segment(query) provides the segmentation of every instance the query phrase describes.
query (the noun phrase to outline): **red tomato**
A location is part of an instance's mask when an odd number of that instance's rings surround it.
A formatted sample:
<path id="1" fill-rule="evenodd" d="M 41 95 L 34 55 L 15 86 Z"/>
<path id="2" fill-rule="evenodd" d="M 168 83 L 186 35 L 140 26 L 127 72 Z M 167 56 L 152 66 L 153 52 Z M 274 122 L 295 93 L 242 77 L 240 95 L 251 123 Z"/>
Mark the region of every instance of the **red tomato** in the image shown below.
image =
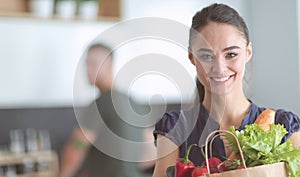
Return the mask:
<path id="1" fill-rule="evenodd" d="M 191 176 L 193 177 L 197 177 L 202 176 L 208 174 L 207 168 L 203 167 L 197 167 L 193 169 Z"/>

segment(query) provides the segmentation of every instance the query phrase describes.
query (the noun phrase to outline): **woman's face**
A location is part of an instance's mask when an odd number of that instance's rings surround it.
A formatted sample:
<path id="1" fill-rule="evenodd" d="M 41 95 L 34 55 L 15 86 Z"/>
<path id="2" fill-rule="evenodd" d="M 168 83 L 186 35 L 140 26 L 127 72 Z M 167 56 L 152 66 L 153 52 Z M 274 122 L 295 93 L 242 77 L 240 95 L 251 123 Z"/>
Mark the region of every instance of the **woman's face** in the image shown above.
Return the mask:
<path id="1" fill-rule="evenodd" d="M 192 39 L 191 48 L 191 52 L 189 56 L 192 63 L 196 66 L 198 77 L 200 82 L 204 85 L 205 89 L 213 94 L 221 95 L 225 95 L 232 92 L 238 91 L 242 91 L 242 82 L 244 74 L 245 68 L 246 63 L 250 60 L 252 53 L 252 49 L 251 42 L 247 47 L 246 41 L 241 32 L 234 26 L 227 24 L 217 23 L 211 22 L 199 31 L 199 35 L 195 35 Z"/>

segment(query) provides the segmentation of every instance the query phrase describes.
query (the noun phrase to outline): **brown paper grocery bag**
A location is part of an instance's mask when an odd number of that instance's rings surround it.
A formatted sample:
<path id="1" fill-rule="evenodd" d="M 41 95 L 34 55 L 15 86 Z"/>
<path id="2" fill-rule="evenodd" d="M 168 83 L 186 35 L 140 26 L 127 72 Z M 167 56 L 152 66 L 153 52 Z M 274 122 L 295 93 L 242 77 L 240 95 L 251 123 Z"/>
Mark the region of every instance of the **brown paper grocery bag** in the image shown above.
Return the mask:
<path id="1" fill-rule="evenodd" d="M 249 167 L 245 169 L 241 169 L 228 171 L 227 172 L 217 173 L 207 175 L 205 176 L 212 177 L 288 177 L 287 169 L 286 169 L 284 161 L 279 163 L 270 164 L 266 165 L 262 165 L 253 167 Z"/>
<path id="2" fill-rule="evenodd" d="M 211 132 L 206 139 L 205 148 L 206 157 L 209 157 L 208 156 L 208 147 L 210 148 L 211 156 L 212 158 L 212 141 L 218 136 L 222 136 L 219 134 L 215 134 L 218 133 L 228 133 L 232 135 L 237 143 L 243 165 L 247 168 L 243 169 L 233 170 L 230 171 L 219 173 L 210 174 L 208 159 L 206 158 L 206 162 L 208 165 L 208 172 L 209 174 L 205 176 L 214 177 L 288 177 L 288 175 L 286 167 L 284 162 L 263 165 L 252 167 L 246 167 L 246 166 L 243 154 L 240 146 L 238 141 L 236 137 L 232 132 L 224 130 L 217 130 L 212 132 Z M 211 141 L 211 143 L 208 142 Z"/>
<path id="3" fill-rule="evenodd" d="M 210 152 L 212 153 L 212 143 L 208 143 L 209 141 L 212 142 L 217 136 L 221 136 L 220 135 L 215 133 L 228 133 L 232 135 L 235 139 L 238 145 L 238 148 L 240 152 L 240 154 L 243 165 L 247 168 L 243 169 L 232 170 L 220 173 L 208 174 L 200 177 L 255 177 L 288 177 L 288 171 L 284 162 L 282 162 L 271 164 L 261 165 L 253 167 L 246 167 L 244 157 L 241 148 L 237 139 L 235 135 L 229 131 L 223 130 L 216 130 L 209 134 L 206 140 L 205 147 L 205 153 L 207 158 L 208 156 L 208 147 L 210 148 Z M 167 173 L 168 177 L 175 177 L 175 168 L 174 166 L 167 168 Z M 209 164 L 207 160 L 208 160 L 206 157 L 207 164 Z M 209 167 L 207 167 L 207 168 L 209 172 Z M 212 157 L 212 154 L 209 155 Z"/>

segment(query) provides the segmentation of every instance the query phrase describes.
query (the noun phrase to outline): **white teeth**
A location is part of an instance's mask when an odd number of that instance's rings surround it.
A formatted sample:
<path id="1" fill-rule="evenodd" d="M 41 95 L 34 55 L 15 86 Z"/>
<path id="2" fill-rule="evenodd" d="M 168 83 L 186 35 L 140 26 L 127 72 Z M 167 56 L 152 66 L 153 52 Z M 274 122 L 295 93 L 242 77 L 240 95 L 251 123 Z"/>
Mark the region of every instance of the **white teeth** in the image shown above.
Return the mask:
<path id="1" fill-rule="evenodd" d="M 217 78 L 212 77 L 213 80 L 217 82 L 223 82 L 228 80 L 230 76 L 225 77 Z"/>

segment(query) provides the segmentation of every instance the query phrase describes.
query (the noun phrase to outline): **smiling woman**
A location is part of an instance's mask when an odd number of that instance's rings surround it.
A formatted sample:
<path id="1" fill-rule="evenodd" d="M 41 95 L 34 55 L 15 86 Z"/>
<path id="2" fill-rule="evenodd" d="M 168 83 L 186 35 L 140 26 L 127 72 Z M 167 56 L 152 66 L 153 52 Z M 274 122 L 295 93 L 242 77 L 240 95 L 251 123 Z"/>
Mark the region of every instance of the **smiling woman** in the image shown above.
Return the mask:
<path id="1" fill-rule="evenodd" d="M 246 65 L 251 60 L 252 54 L 252 43 L 250 42 L 248 29 L 246 24 L 243 19 L 236 10 L 224 4 L 213 4 L 197 12 L 193 19 L 190 31 L 189 48 L 189 58 L 192 64 L 196 67 L 198 79 L 204 88 L 204 98 L 199 98 L 199 100 L 204 100 L 196 103 L 192 109 L 186 110 L 174 110 L 166 113 L 156 124 L 154 133 L 158 154 L 158 158 L 154 173 L 154 177 L 165 176 L 167 167 L 174 166 L 177 158 L 182 158 L 191 144 L 197 144 L 201 147 L 204 146 L 204 141 L 209 133 L 215 130 L 227 130 L 232 126 L 236 129 L 243 130 L 246 125 L 254 123 L 257 118 L 266 108 L 258 106 L 245 96 L 243 89 L 243 81 Z M 283 137 L 282 142 L 291 139 L 294 145 L 299 146 L 300 140 L 300 120 L 298 116 L 291 112 L 280 109 L 276 110 L 275 123 L 284 125 L 288 133 Z M 227 146 L 226 142 L 220 138 L 216 138 L 213 143 L 212 153 L 214 157 L 224 160 L 232 153 L 232 149 Z M 194 164 L 199 165 L 203 163 L 204 159 L 199 150 L 190 151 L 190 159 Z"/>
<path id="2" fill-rule="evenodd" d="M 211 22 L 204 27 L 200 30 L 201 36 L 205 39 L 204 42 L 197 42 L 192 36 L 190 51 L 191 51 L 190 58 L 192 63 L 196 66 L 199 80 L 208 88 L 208 92 L 217 92 L 221 93 L 230 91 L 227 89 L 235 89 L 234 94 L 241 91 L 243 78 L 245 70 L 246 63 L 250 60 L 252 53 L 252 47 L 250 42 L 247 46 L 247 41 L 241 36 L 237 28 L 231 25 L 225 24 L 219 24 Z"/>

